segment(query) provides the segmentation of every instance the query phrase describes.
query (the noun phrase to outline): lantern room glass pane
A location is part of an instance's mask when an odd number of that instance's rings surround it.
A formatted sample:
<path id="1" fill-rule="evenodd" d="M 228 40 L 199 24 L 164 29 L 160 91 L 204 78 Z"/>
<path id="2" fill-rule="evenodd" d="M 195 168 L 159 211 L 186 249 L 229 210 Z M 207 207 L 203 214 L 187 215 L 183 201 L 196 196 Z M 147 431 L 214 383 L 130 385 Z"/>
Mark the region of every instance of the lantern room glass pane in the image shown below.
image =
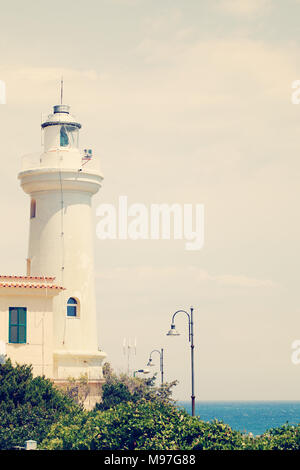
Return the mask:
<path id="1" fill-rule="evenodd" d="M 61 126 L 60 131 L 60 147 L 65 147 L 78 148 L 79 134 L 79 130 L 76 126 L 65 124 Z"/>
<path id="2" fill-rule="evenodd" d="M 69 143 L 72 148 L 78 148 L 79 133 L 79 129 L 77 127 L 70 125 L 66 125 L 65 128 L 69 139 Z"/>
<path id="3" fill-rule="evenodd" d="M 60 133 L 60 146 L 63 147 L 67 147 L 69 144 L 69 139 L 66 131 L 65 126 L 61 126 Z"/>

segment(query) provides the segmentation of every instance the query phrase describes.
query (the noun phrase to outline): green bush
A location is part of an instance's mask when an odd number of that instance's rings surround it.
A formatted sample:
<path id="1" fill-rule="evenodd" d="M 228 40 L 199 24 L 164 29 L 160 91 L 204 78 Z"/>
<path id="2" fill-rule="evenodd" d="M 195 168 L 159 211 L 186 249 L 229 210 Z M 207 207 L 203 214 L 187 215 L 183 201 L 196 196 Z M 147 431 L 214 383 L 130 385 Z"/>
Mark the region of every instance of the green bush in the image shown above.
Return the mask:
<path id="1" fill-rule="evenodd" d="M 15 446 L 24 446 L 24 442 L 29 439 L 37 440 L 39 442 L 46 436 L 49 431 L 52 424 L 60 418 L 62 414 L 67 413 L 71 415 L 77 408 L 73 401 L 69 399 L 55 388 L 49 380 L 42 377 L 33 378 L 32 374 L 31 367 L 26 365 L 20 365 L 12 366 L 11 361 L 8 360 L 0 366 L 0 449 L 9 449 Z"/>
<path id="2" fill-rule="evenodd" d="M 96 405 L 95 409 L 102 410 L 106 410 L 117 405 L 122 402 L 130 401 L 135 402 L 143 398 L 147 400 L 152 400 L 167 403 L 173 402 L 171 397 L 172 393 L 172 389 L 177 383 L 177 381 L 166 383 L 157 387 L 155 384 L 156 376 L 149 378 L 131 377 L 126 374 L 116 375 L 108 362 L 103 365 L 103 375 L 106 382 L 103 386 L 102 391 L 102 402 Z"/>
<path id="3" fill-rule="evenodd" d="M 98 410 L 106 410 L 111 408 L 123 402 L 132 401 L 136 401 L 136 395 L 131 394 L 127 386 L 123 383 L 115 383 L 117 384 L 109 383 L 105 383 L 102 388 L 102 402 L 96 404 L 95 409 Z"/>
<path id="4" fill-rule="evenodd" d="M 102 403 L 98 404 L 92 412 L 82 411 L 75 416 L 70 414 L 63 415 L 59 421 L 53 424 L 48 435 L 41 444 L 41 448 L 46 449 L 135 450 L 236 450 L 243 450 L 300 449 L 300 426 L 285 426 L 271 430 L 259 437 L 255 437 L 233 430 L 221 421 L 205 422 L 197 417 L 192 417 L 185 411 L 176 407 L 171 398 L 171 388 L 177 383 L 166 384 L 162 387 L 154 387 L 154 381 L 130 377 L 124 374 L 117 376 L 107 363 L 104 368 L 106 383 L 103 387 Z"/>
<path id="5" fill-rule="evenodd" d="M 300 425 L 292 425 L 286 424 L 280 427 L 271 429 L 266 432 L 260 436 L 253 439 L 252 442 L 252 449 L 259 450 L 300 450 Z"/>
<path id="6" fill-rule="evenodd" d="M 176 407 L 171 398 L 171 388 L 175 383 L 158 387 L 154 386 L 153 380 L 146 380 L 125 376 L 117 377 L 108 366 L 105 370 L 107 383 L 103 386 L 103 401 L 93 410 L 88 412 L 54 387 L 50 380 L 40 377 L 33 378 L 30 366 L 18 366 L 13 367 L 9 360 L 0 367 L 0 449 L 8 449 L 14 446 L 23 446 L 26 439 L 36 439 L 41 449 L 58 450 L 84 449 L 89 450 L 218 450 L 300 450 L 300 425 L 295 426 L 287 424 L 278 428 L 271 429 L 260 436 L 256 437 L 232 430 L 228 425 L 220 421 L 206 422 L 197 417 L 192 417 L 185 411 Z"/>
<path id="7" fill-rule="evenodd" d="M 232 431 L 230 427 L 222 423 L 205 423 L 198 418 L 192 417 L 172 404 L 152 401 L 142 399 L 136 402 L 124 402 L 106 411 L 100 411 L 84 412 L 80 415 L 73 417 L 66 415 L 57 423 L 53 425 L 49 434 L 40 447 L 44 449 L 65 449 L 122 450 L 151 450 L 206 449 L 242 449 L 246 446 L 243 435 L 236 431 Z"/>

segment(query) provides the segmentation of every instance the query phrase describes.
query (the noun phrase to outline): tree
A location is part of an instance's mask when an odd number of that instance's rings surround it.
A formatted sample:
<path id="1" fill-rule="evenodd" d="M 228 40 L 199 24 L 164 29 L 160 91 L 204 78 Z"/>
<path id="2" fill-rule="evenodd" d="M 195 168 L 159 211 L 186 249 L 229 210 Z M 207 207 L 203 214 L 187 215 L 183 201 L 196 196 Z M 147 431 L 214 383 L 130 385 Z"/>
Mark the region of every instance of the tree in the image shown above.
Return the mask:
<path id="1" fill-rule="evenodd" d="M 67 413 L 71 416 L 78 408 L 73 401 L 55 388 L 49 379 L 42 377 L 37 377 L 33 378 L 31 366 L 25 365 L 19 365 L 13 366 L 8 358 L 5 363 L 0 365 L 0 449 L 8 449 L 14 446 L 23 446 L 26 439 L 32 439 L 40 442 L 48 433 L 52 424 L 60 418 L 62 414 Z"/>
<path id="2" fill-rule="evenodd" d="M 60 390 L 66 395 L 79 405 L 84 406 L 85 401 L 90 394 L 90 390 L 88 382 L 88 378 L 87 374 L 82 374 L 78 379 L 72 378 L 74 377 L 69 377 L 66 383 L 60 385 Z"/>
<path id="3" fill-rule="evenodd" d="M 109 363 L 105 363 L 103 367 L 103 374 L 106 382 L 102 388 L 102 403 L 97 404 L 95 408 L 101 410 L 106 410 L 124 401 L 129 401 L 136 402 L 143 398 L 147 400 L 154 400 L 165 403 L 169 403 L 173 401 L 171 397 L 172 393 L 172 389 L 178 382 L 165 383 L 156 388 L 155 384 L 156 376 L 145 379 L 138 377 L 131 377 L 126 374 L 121 374 L 118 376 L 113 370 Z"/>
<path id="4" fill-rule="evenodd" d="M 143 398 L 136 402 L 131 401 L 123 402 L 116 406 L 105 411 L 85 412 L 75 417 L 64 415 L 60 421 L 52 426 L 50 433 L 40 446 L 44 449 L 57 449 L 65 450 L 69 449 L 108 450 L 156 450 L 221 449 L 241 449 L 245 448 L 249 439 L 237 431 L 233 431 L 229 426 L 219 422 L 207 423 L 195 417 L 191 417 L 186 411 L 178 409 L 174 404 L 160 402 Z"/>
<path id="5" fill-rule="evenodd" d="M 115 383 L 108 383 L 103 385 L 102 390 L 102 402 L 95 405 L 95 409 L 100 410 L 106 410 L 111 408 L 117 405 L 122 402 L 132 401 L 136 401 L 136 396 L 131 394 L 127 386 L 124 383 L 119 382 Z"/>

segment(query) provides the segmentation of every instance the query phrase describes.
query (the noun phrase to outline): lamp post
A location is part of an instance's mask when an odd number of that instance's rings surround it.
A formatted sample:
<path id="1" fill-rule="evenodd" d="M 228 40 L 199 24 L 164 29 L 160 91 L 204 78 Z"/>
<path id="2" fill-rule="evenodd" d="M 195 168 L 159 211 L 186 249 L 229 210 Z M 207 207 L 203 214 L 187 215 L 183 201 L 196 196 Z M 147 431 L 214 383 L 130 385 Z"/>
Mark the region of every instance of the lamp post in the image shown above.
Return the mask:
<path id="1" fill-rule="evenodd" d="M 135 374 L 138 373 L 148 374 L 150 371 L 147 369 L 140 369 L 133 372 L 133 377 L 135 377 Z"/>
<path id="2" fill-rule="evenodd" d="M 151 351 L 149 358 L 149 360 L 147 364 L 147 366 L 152 366 L 156 365 L 152 363 L 152 355 L 155 351 L 156 352 L 160 355 L 160 363 L 161 381 L 161 385 L 163 385 L 164 374 L 163 363 L 163 348 L 161 348 L 161 351 L 157 350 L 155 350 Z"/>
<path id="3" fill-rule="evenodd" d="M 192 416 L 195 416 L 195 406 L 194 383 L 194 333 L 193 328 L 194 330 L 193 317 L 193 309 L 191 306 L 190 311 L 190 313 L 184 310 L 179 310 L 174 313 L 172 317 L 172 319 L 171 328 L 167 334 L 169 336 L 178 336 L 181 334 L 175 329 L 175 325 L 174 321 L 175 317 L 178 313 L 182 312 L 186 314 L 188 318 L 189 332 L 189 340 L 191 347 L 191 385 L 192 391 L 191 398 L 192 412 Z"/>

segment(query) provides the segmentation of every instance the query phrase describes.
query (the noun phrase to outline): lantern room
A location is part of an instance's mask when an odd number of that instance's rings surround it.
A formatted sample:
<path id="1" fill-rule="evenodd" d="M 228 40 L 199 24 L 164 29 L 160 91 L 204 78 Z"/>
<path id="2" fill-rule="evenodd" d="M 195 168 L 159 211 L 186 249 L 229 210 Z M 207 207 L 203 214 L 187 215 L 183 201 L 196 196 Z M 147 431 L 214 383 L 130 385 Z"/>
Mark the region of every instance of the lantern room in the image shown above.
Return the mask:
<path id="1" fill-rule="evenodd" d="M 68 105 L 55 105 L 53 109 L 53 114 L 49 115 L 47 120 L 41 125 L 43 131 L 44 151 L 45 152 L 60 150 L 74 150 L 78 149 L 79 141 L 79 130 L 81 126 L 69 112 L 70 108 Z"/>

